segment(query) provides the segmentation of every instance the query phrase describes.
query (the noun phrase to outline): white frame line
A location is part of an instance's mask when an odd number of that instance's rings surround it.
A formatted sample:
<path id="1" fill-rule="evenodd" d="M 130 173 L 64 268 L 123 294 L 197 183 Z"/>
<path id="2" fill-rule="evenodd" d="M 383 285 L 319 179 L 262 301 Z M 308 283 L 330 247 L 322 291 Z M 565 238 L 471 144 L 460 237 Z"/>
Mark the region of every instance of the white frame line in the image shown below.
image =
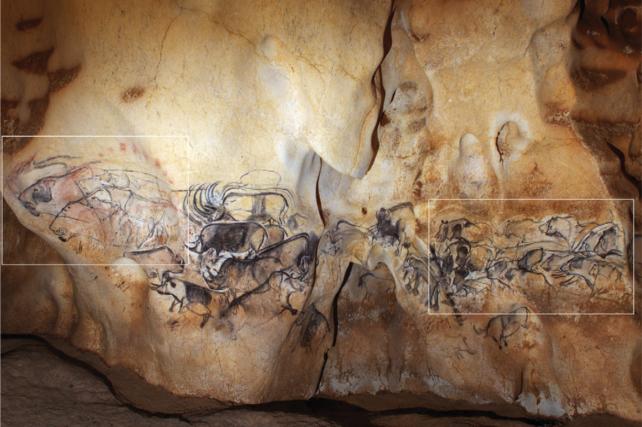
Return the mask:
<path id="1" fill-rule="evenodd" d="M 436 201 L 630 201 L 632 205 L 633 219 L 631 236 L 632 244 L 633 269 L 632 274 L 632 291 L 635 296 L 635 199 L 617 199 L 599 198 L 577 199 L 560 198 L 548 199 L 537 198 L 533 199 L 522 198 L 514 199 L 499 198 L 479 199 L 449 198 L 442 199 L 428 199 L 428 248 L 430 247 L 431 237 L 431 202 Z M 191 146 L 188 135 L 2 135 L 2 141 L 4 146 L 4 138 L 18 137 L 25 138 L 147 138 L 185 138 L 187 142 L 187 192 L 190 188 L 190 164 Z M 0 253 L 0 265 L 5 266 L 117 266 L 117 264 L 5 264 L 3 259 L 4 251 L 4 232 L 2 238 L 3 249 Z M 633 296 L 632 313 L 538 313 L 538 315 L 554 315 L 567 316 L 590 315 L 635 315 L 635 298 Z M 454 316 L 458 315 L 475 316 L 502 315 L 507 313 L 434 313 L 428 306 L 428 314 L 436 316 Z M 4 186 L 4 149 L 0 155 L 0 173 L 2 177 Z M 191 224 L 191 217 L 187 215 L 187 227 L 185 232 L 188 237 Z M 146 266 L 168 266 L 173 264 L 138 264 Z M 0 212 L 0 223 L 4 224 L 3 212 Z M 428 288 L 430 291 L 431 278 L 429 273 L 428 278 Z M 186 265 L 190 265 L 188 256 Z"/>
<path id="2" fill-rule="evenodd" d="M 187 145 L 187 192 L 189 192 L 190 186 L 190 163 L 191 147 L 189 135 L 1 135 L 3 148 L 4 146 L 4 139 L 7 138 L 98 138 L 181 138 L 186 139 Z M 4 226 L 3 209 L 0 213 L 0 223 L 3 227 L 2 242 L 2 249 L 0 252 L 0 266 L 112 266 L 112 267 L 121 265 L 112 263 L 108 264 L 103 263 L 99 264 L 90 263 L 76 264 L 16 264 L 4 264 Z M 2 193 L 4 198 L 4 184 L 5 180 L 4 171 L 4 150 L 0 150 L 0 174 L 3 184 Z M 187 215 L 187 225 L 184 231 L 187 238 L 191 224 L 191 220 L 189 215 Z M 138 264 L 142 266 L 169 266 L 174 264 Z M 187 253 L 187 262 L 183 265 L 190 265 L 190 261 L 189 253 Z"/>
<path id="3" fill-rule="evenodd" d="M 632 312 L 614 313 L 536 313 L 537 315 L 560 316 L 585 316 L 596 315 L 611 316 L 615 315 L 620 316 L 631 316 L 635 315 L 635 199 L 619 199 L 600 198 L 578 199 L 508 199 L 503 198 L 477 199 L 446 198 L 442 199 L 428 199 L 428 249 L 430 248 L 431 238 L 431 202 L 436 201 L 630 201 L 632 204 L 632 234 L 631 232 L 633 265 L 632 266 Z M 477 316 L 504 315 L 508 313 L 437 313 L 432 311 L 429 303 L 428 308 L 428 315 L 435 316 Z M 428 290 L 430 299 L 430 286 L 431 282 L 430 267 L 430 257 L 429 259 Z"/>

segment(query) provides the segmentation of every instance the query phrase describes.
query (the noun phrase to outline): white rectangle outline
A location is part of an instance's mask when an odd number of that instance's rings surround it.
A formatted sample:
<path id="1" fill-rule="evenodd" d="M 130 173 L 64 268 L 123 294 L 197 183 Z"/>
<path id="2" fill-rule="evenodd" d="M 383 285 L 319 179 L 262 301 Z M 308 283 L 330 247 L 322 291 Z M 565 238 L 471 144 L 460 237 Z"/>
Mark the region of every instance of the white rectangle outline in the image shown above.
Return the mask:
<path id="1" fill-rule="evenodd" d="M 2 135 L 2 148 L 0 155 L 0 175 L 2 178 L 3 187 L 2 189 L 3 199 L 5 194 L 4 187 L 5 178 L 4 173 L 4 138 L 18 137 L 23 138 L 184 138 L 187 142 L 187 191 L 189 194 L 190 184 L 190 153 L 191 147 L 189 135 Z M 4 231 L 2 237 L 2 249 L 0 252 L 0 266 L 116 266 L 120 264 L 97 264 L 92 263 L 72 264 L 5 264 L 3 259 L 4 251 Z M 191 220 L 188 213 L 187 218 L 186 236 L 189 236 L 189 231 L 191 224 Z M 168 266 L 173 264 L 138 264 L 146 266 Z M 3 208 L 0 212 L 0 225 L 4 227 Z M 189 260 L 189 256 L 187 256 L 187 263 L 183 265 L 190 265 Z"/>
<path id="2" fill-rule="evenodd" d="M 632 284 L 632 313 L 538 313 L 538 315 L 560 315 L 567 316 L 590 315 L 635 315 L 635 199 L 500 199 L 496 198 L 484 199 L 464 199 L 448 198 L 446 199 L 428 199 L 428 246 L 430 245 L 431 235 L 431 202 L 436 201 L 630 201 L 632 205 L 633 220 L 632 229 L 632 251 L 633 261 Z M 2 141 L 4 147 L 4 138 L 16 137 L 33 138 L 116 138 L 185 138 L 187 142 L 187 192 L 190 188 L 190 153 L 191 146 L 188 135 L 2 135 Z M 5 266 L 113 266 L 118 264 L 94 264 L 90 263 L 78 264 L 5 264 L 3 259 L 4 245 L 4 233 L 2 239 L 3 249 L 0 253 L 0 265 Z M 501 315 L 507 313 L 434 313 L 428 306 L 428 314 L 438 316 L 473 315 Z M 2 175 L 4 185 L 4 149 L 0 155 L 0 175 Z M 189 235 L 190 218 L 187 214 L 187 222 L 186 235 Z M 148 266 L 163 266 L 171 264 L 138 264 Z M 3 210 L 0 214 L 0 223 L 4 226 Z M 428 289 L 430 289 L 431 274 L 428 274 Z M 189 256 L 188 261 L 185 265 L 189 265 Z"/>
<path id="3" fill-rule="evenodd" d="M 630 201 L 632 204 L 632 257 L 633 262 L 632 269 L 632 313 L 625 312 L 621 313 L 535 313 L 539 316 L 541 315 L 552 316 L 592 316 L 590 315 L 603 316 L 613 315 L 622 316 L 630 316 L 635 315 L 635 199 L 503 199 L 499 198 L 481 199 L 467 199 L 448 198 L 444 199 L 428 199 L 428 248 L 430 247 L 431 235 L 431 202 L 436 201 Z M 437 316 L 459 316 L 461 315 L 472 316 L 504 315 L 508 313 L 434 313 L 430 308 L 430 304 L 428 304 L 428 315 Z M 431 279 L 430 270 L 430 257 L 428 263 L 428 289 L 430 292 L 430 283 Z"/>

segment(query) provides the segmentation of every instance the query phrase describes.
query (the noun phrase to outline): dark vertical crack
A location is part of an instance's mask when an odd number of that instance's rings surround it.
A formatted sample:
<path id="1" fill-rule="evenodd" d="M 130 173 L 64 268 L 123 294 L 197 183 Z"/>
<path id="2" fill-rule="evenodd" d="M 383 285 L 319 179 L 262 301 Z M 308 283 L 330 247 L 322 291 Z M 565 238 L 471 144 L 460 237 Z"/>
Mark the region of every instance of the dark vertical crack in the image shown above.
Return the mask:
<path id="1" fill-rule="evenodd" d="M 351 262 L 347 268 L 342 282 L 337 292 L 334 297 L 332 305 L 333 331 L 333 337 L 332 346 L 324 354 L 324 359 L 323 364 L 321 368 L 315 391 L 315 394 L 318 394 L 326 365 L 328 358 L 328 353 L 330 349 L 335 347 L 337 342 L 338 334 L 338 301 L 341 293 L 351 274 L 352 270 L 354 264 Z"/>
<path id="2" fill-rule="evenodd" d="M 319 184 L 320 182 L 323 165 L 323 160 L 324 159 L 320 158 L 320 162 L 319 173 L 317 178 L 315 196 L 316 194 L 316 199 L 318 212 L 321 218 L 324 228 L 325 230 L 326 226 L 326 220 L 324 216 L 322 203 L 320 195 Z"/>
<path id="3" fill-rule="evenodd" d="M 319 393 L 321 383 L 328 358 L 328 352 L 327 350 L 324 354 L 324 358 L 322 367 L 320 372 L 315 390 L 315 395 Z"/>
<path id="4" fill-rule="evenodd" d="M 625 178 L 633 184 L 637 190 L 639 197 L 642 197 L 642 189 L 640 180 L 638 179 L 626 170 L 626 159 L 624 153 L 611 143 L 607 142 L 607 144 L 609 147 L 619 159 L 621 171 Z"/>
<path id="5" fill-rule="evenodd" d="M 394 2 L 384 31 L 383 40 L 383 52 L 382 59 L 372 78 L 372 84 L 375 90 L 380 89 L 381 102 L 379 108 L 376 125 L 374 127 L 373 133 L 371 137 L 371 144 L 373 155 L 367 170 L 369 172 L 373 165 L 377 156 L 380 144 L 378 136 L 378 130 L 381 124 L 384 113 L 384 101 L 386 95 L 382 77 L 381 65 L 388 55 L 392 47 L 392 39 L 391 28 L 395 10 Z"/>
<path id="6" fill-rule="evenodd" d="M 580 10 L 579 19 L 582 19 L 583 16 L 586 8 L 585 0 L 579 0 L 575 7 L 576 7 L 579 5 Z"/>
<path id="7" fill-rule="evenodd" d="M 495 139 L 495 143 L 496 149 L 499 155 L 500 159 L 500 163 L 504 162 L 503 161 L 503 153 L 501 147 L 500 149 L 500 144 L 501 128 Z"/>
<path id="8" fill-rule="evenodd" d="M 338 335 L 338 302 L 341 292 L 348 280 L 351 274 L 352 270 L 354 264 L 351 262 L 346 270 L 343 281 L 336 294 L 333 301 L 332 308 L 332 314 L 333 318 L 334 328 L 333 342 L 332 347 L 336 346 L 337 339 Z"/>
<path id="9" fill-rule="evenodd" d="M 377 156 L 379 146 L 378 129 L 381 124 L 384 113 L 385 87 L 384 89 L 381 66 L 391 50 L 393 45 L 392 34 L 392 23 L 394 18 L 396 6 L 393 0 L 383 36 L 383 53 L 381 61 L 372 78 L 372 84 L 374 89 L 380 91 L 381 101 L 377 114 L 377 121 L 371 139 L 371 143 L 373 155 L 367 171 L 371 169 Z M 324 354 L 324 360 L 320 372 L 315 391 L 315 395 L 319 393 L 320 386 L 328 359 L 328 353 L 330 349 L 336 346 L 338 335 L 338 301 L 341 293 L 351 274 L 354 263 L 350 263 L 346 270 L 343 280 L 334 298 L 332 306 L 332 316 L 334 325 L 332 346 Z M 326 226 L 326 219 L 323 213 L 323 208 L 319 188 L 319 183 L 324 160 L 321 159 L 321 166 L 317 180 L 316 193 L 317 207 L 325 228 Z"/>

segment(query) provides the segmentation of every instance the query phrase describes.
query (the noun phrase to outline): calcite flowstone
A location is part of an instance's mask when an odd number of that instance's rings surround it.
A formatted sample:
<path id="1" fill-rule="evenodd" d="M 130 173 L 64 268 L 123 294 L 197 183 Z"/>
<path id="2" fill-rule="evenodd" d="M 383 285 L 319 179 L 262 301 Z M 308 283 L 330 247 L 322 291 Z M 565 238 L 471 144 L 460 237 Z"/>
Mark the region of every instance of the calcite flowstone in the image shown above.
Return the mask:
<path id="1" fill-rule="evenodd" d="M 2 272 L 2 334 L 36 334 L 105 374 L 121 398 L 149 411 L 186 411 L 320 396 L 348 401 L 372 410 L 419 407 L 488 410 L 505 416 L 565 419 L 585 415 L 615 416 L 630 421 L 642 421 L 642 336 L 640 327 L 641 227 L 641 6 L 633 2 L 416 1 L 210 2 L 29 1 L 2 2 L 3 263 Z"/>

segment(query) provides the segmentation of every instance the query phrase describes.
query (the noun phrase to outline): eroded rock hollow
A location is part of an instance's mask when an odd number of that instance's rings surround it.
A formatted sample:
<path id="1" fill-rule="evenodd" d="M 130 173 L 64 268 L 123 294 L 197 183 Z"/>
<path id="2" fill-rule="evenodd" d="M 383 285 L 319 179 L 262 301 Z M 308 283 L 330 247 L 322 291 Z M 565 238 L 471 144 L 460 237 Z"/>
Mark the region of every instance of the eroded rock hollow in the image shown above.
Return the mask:
<path id="1" fill-rule="evenodd" d="M 487 411 L 509 418 L 566 421 L 587 416 L 614 416 L 621 422 L 642 422 L 642 341 L 640 315 L 641 244 L 642 114 L 642 5 L 630 0 L 482 1 L 405 0 L 395 1 L 178 1 L 2 0 L 3 263 L 2 268 L 2 334 L 37 335 L 71 357 L 86 362 L 107 378 L 118 398 L 146 411 L 172 414 L 317 397 L 340 400 L 374 411 L 404 408 Z"/>

